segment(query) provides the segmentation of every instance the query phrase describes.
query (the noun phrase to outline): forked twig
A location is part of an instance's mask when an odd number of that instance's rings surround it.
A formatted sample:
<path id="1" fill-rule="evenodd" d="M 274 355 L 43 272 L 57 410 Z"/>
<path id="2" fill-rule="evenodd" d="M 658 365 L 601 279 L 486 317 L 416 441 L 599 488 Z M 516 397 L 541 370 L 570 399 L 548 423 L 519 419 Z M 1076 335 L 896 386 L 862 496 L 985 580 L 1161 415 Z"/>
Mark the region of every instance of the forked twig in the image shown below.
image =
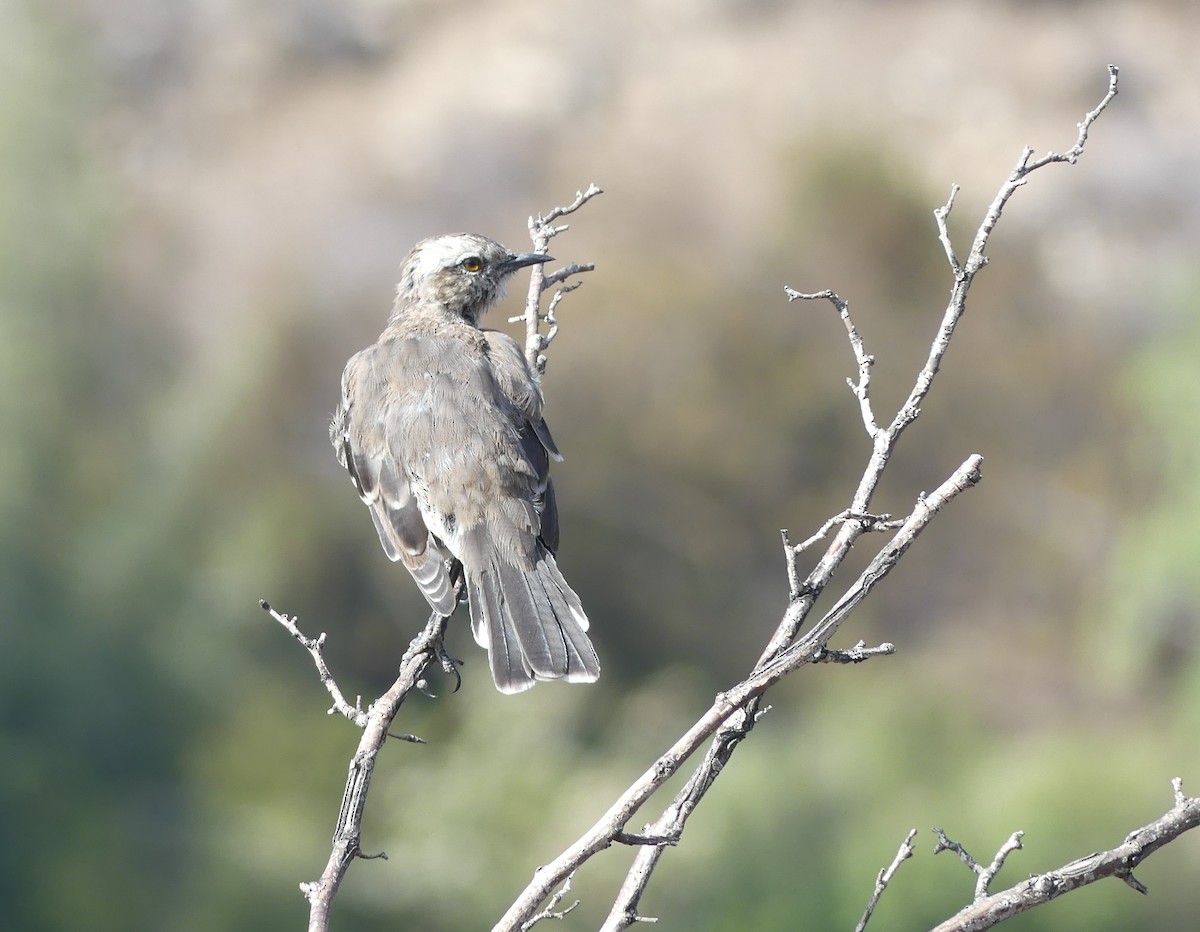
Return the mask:
<path id="1" fill-rule="evenodd" d="M 539 376 L 544 374 L 547 360 L 543 352 L 557 335 L 559 327 L 553 313 L 562 297 L 581 286 L 582 280 L 557 289 L 545 314 L 540 312 L 541 298 L 545 291 L 576 275 L 595 270 L 593 263 L 572 263 L 547 275 L 541 265 L 532 267 L 530 283 L 524 314 L 510 319 L 510 323 L 524 320 L 526 333 L 525 354 L 531 370 Z M 568 205 L 555 207 L 545 215 L 531 216 L 528 221 L 529 231 L 535 253 L 547 253 L 551 239 L 570 228 L 566 224 L 555 226 L 554 221 L 578 210 L 593 198 L 604 192 L 592 182 L 586 190 L 577 192 L 575 200 Z M 541 335 L 540 326 L 544 320 L 550 325 L 546 335 Z"/>

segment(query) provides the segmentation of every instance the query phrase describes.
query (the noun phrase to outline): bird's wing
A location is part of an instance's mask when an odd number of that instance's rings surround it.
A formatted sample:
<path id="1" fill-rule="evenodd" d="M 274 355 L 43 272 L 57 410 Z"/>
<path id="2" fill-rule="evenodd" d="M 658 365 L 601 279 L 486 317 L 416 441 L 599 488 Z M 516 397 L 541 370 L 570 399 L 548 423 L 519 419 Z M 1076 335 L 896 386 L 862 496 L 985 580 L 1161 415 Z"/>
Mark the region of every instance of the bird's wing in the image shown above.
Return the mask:
<path id="1" fill-rule="evenodd" d="M 522 452 L 534 471 L 535 481 L 532 490 L 534 506 L 540 516 L 540 538 L 552 553 L 557 552 L 559 541 L 558 515 L 553 485 L 549 475 L 550 460 L 563 461 L 542 414 L 543 398 L 519 344 L 506 334 L 498 331 L 485 331 L 493 373 L 497 386 L 516 412 L 517 429 Z"/>
<path id="2" fill-rule="evenodd" d="M 389 426 L 399 403 L 396 381 L 395 341 L 377 344 L 355 355 L 347 365 L 342 378 L 342 401 L 330 429 L 339 460 L 347 469 L 362 500 L 368 506 L 385 553 L 392 561 L 402 561 L 433 608 L 443 615 L 451 614 L 457 601 L 447 565 L 447 555 L 426 524 L 405 467 L 404 453 Z"/>

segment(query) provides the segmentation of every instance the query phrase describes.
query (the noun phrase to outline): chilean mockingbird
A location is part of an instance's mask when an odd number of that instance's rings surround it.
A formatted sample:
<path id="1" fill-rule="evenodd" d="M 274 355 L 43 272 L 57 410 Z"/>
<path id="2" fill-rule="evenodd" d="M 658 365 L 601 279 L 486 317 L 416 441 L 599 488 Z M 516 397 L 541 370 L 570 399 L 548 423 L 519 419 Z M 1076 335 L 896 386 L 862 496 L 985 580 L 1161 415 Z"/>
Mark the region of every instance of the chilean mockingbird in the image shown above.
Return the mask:
<path id="1" fill-rule="evenodd" d="M 459 565 L 465 578 L 473 636 L 488 651 L 494 683 L 501 692 L 520 692 L 541 678 L 591 682 L 599 676 L 599 661 L 585 632 L 589 625 L 580 600 L 557 569 L 558 519 L 548 462 L 561 459 L 542 416 L 543 396 L 518 344 L 506 334 L 480 328 L 479 319 L 502 294 L 506 280 L 514 271 L 552 258 L 538 253 L 516 254 L 482 235 L 458 234 L 426 239 L 416 245 L 404 261 L 391 316 L 377 343 L 351 357 L 342 376 L 342 398 L 330 428 L 336 453 L 370 511 L 387 557 L 404 563 L 434 610 L 448 617 L 457 606 Z"/>

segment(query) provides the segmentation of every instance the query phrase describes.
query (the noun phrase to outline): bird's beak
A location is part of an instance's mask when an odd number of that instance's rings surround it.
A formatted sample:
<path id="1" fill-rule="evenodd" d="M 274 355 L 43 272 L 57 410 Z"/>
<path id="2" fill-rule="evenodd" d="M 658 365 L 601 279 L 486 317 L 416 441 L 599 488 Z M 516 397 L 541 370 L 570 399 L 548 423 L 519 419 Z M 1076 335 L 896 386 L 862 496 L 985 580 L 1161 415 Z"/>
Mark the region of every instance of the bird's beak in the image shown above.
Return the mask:
<path id="1" fill-rule="evenodd" d="M 500 267 L 502 274 L 510 274 L 524 267 L 553 261 L 553 257 L 540 253 L 523 253 L 510 256 Z"/>

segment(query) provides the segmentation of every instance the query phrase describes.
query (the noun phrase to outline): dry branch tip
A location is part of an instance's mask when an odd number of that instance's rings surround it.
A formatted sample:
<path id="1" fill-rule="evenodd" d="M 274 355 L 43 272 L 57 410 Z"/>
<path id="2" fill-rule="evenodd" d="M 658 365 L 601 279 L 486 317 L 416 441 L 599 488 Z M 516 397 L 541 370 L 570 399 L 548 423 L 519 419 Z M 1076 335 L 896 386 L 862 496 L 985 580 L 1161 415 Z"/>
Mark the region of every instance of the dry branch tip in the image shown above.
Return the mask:
<path id="1" fill-rule="evenodd" d="M 880 870 L 876 879 L 875 887 L 862 916 L 855 928 L 855 932 L 863 932 L 871 918 L 883 893 L 903 862 L 915 855 L 915 848 L 912 843 L 917 833 L 917 828 L 910 830 L 905 838 L 901 843 L 893 860 L 888 867 Z"/>

